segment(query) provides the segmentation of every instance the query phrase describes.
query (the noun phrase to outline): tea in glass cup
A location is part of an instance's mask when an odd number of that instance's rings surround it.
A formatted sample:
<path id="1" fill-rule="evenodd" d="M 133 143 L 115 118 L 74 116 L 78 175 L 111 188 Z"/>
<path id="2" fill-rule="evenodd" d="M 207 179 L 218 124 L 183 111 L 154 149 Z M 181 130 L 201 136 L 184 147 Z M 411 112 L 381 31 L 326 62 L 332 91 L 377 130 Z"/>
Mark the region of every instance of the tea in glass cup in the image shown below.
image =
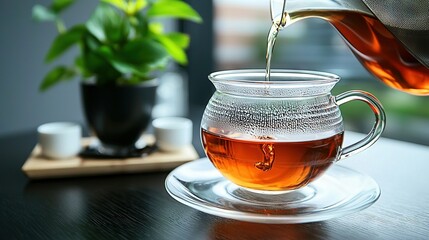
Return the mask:
<path id="1" fill-rule="evenodd" d="M 304 186 L 325 171 L 336 159 L 339 153 L 343 138 L 342 132 L 328 138 L 315 140 L 290 142 L 266 139 L 262 139 L 249 140 L 226 137 L 220 134 L 212 133 L 216 131 L 202 130 L 202 136 L 204 145 L 208 157 L 212 162 L 222 173 L 226 177 L 238 185 L 253 189 L 268 190 L 278 190 L 295 189 Z"/>
<path id="2" fill-rule="evenodd" d="M 206 155 L 213 164 L 228 180 L 241 187 L 252 190 L 273 192 L 294 190 L 305 186 L 319 177 L 335 162 L 356 153 L 364 150 L 377 141 L 384 129 L 385 123 L 385 113 L 379 101 L 371 94 L 361 91 L 350 91 L 333 97 L 330 92 L 340 78 L 333 74 L 313 71 L 271 70 L 270 81 L 265 81 L 265 70 L 232 70 L 213 73 L 208 77 L 217 89 L 205 109 L 201 125 L 201 136 Z M 343 148 L 344 127 L 339 105 L 354 100 L 359 100 L 368 104 L 375 114 L 375 123 L 369 134 L 363 140 Z"/>

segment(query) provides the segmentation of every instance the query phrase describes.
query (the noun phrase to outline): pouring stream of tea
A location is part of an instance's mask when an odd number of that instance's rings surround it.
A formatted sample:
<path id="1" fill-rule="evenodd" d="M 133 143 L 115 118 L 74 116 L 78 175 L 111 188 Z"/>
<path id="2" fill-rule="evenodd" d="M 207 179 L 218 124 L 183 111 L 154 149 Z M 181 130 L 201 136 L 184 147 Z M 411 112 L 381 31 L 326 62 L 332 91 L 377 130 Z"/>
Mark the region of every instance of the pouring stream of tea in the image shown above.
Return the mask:
<path id="1" fill-rule="evenodd" d="M 267 46 L 266 59 L 266 65 L 265 80 L 268 81 L 270 80 L 271 68 L 271 62 L 272 54 L 277 36 L 279 32 L 286 24 L 288 20 L 289 15 L 284 11 L 286 3 L 285 0 L 282 9 L 283 14 L 277 18 L 273 19 L 273 23 L 270 29 L 268 36 Z M 264 158 L 263 161 L 257 162 L 255 163 L 255 167 L 263 171 L 267 171 L 271 169 L 273 165 L 275 157 L 274 144 L 263 144 L 261 148 L 264 154 Z"/>
<path id="2" fill-rule="evenodd" d="M 278 34 L 281 29 L 285 27 L 288 22 L 290 18 L 288 13 L 284 12 L 282 15 L 277 17 L 278 18 L 273 19 L 273 23 L 270 29 L 268 36 L 267 46 L 266 57 L 266 65 L 265 80 L 268 81 L 270 80 L 271 68 L 271 60 L 273 51 Z"/>

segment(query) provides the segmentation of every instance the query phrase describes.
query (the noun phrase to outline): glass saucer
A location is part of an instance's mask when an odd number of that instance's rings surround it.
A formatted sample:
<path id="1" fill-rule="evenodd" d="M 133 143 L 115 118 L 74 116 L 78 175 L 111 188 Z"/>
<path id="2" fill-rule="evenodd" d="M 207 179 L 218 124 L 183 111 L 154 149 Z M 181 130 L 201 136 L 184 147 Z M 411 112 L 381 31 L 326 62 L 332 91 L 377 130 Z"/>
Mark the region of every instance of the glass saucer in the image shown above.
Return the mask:
<path id="1" fill-rule="evenodd" d="M 297 190 L 275 194 L 270 194 L 246 190 L 232 183 L 223 177 L 207 158 L 203 158 L 182 165 L 175 169 L 167 176 L 165 184 L 167 192 L 178 201 L 193 208 L 212 215 L 244 221 L 264 223 L 300 223 L 320 221 L 359 211 L 368 207 L 380 197 L 380 189 L 378 185 L 371 177 L 339 165 L 333 165 L 318 179 L 306 186 Z"/>

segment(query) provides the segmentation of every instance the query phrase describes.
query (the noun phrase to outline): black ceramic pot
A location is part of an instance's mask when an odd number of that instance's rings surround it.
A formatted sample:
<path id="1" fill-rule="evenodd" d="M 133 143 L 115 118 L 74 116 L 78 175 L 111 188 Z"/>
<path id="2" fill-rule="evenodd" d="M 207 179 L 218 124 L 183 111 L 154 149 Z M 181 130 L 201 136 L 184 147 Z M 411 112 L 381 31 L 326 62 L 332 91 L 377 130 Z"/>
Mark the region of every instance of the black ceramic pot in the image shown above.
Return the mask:
<path id="1" fill-rule="evenodd" d="M 93 83 L 82 82 L 81 86 L 82 100 L 85 116 L 90 129 L 98 138 L 104 147 L 121 149 L 133 148 L 135 144 L 150 123 L 152 109 L 155 103 L 156 88 L 158 83 L 156 79 L 138 85 L 128 86 L 99 86 Z"/>

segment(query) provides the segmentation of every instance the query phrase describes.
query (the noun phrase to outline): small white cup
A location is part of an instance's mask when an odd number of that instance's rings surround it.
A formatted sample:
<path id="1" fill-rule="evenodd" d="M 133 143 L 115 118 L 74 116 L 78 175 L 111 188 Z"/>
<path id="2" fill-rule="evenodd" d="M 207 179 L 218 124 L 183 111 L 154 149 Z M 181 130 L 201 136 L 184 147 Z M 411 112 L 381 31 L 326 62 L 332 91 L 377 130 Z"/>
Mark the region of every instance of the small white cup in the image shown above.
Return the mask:
<path id="1" fill-rule="evenodd" d="M 42 150 L 42 155 L 54 159 L 61 159 L 70 158 L 76 156 L 80 152 L 81 148 L 81 141 L 82 131 L 80 125 L 75 123 L 67 122 L 54 122 L 52 123 L 47 123 L 40 126 L 37 129 L 39 140 L 39 144 Z"/>
<path id="2" fill-rule="evenodd" d="M 154 129 L 154 133 L 156 141 L 156 144 L 160 150 L 170 152 L 177 151 L 191 144 L 192 142 L 192 122 L 190 119 L 179 117 L 164 117 L 153 120 L 152 125 Z"/>

